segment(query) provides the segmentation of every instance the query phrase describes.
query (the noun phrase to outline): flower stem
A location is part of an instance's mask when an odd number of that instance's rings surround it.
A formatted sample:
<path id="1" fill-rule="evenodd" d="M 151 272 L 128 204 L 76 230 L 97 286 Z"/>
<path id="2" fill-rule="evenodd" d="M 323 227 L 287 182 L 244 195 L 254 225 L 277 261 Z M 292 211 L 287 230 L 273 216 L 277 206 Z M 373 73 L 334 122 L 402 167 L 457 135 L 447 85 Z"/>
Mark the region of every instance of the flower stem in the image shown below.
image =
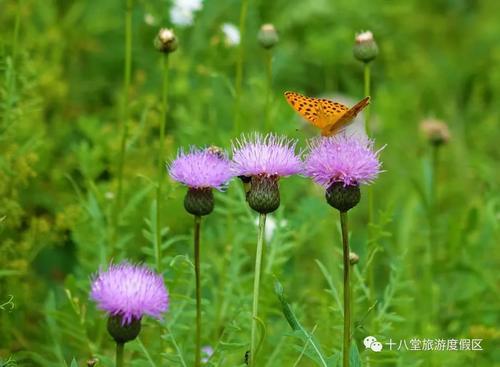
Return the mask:
<path id="1" fill-rule="evenodd" d="M 240 37 L 240 41 L 236 66 L 235 91 L 235 108 L 234 110 L 235 132 L 238 133 L 240 129 L 240 102 L 242 90 L 243 74 L 244 52 L 244 41 L 245 37 L 246 21 L 248 6 L 248 0 L 242 0 L 240 10 L 240 21 L 239 25 Z"/>
<path id="2" fill-rule="evenodd" d="M 194 249 L 195 267 L 196 306 L 196 318 L 195 349 L 195 367 L 201 367 L 201 296 L 200 273 L 200 234 L 201 216 L 194 216 Z"/>
<path id="3" fill-rule="evenodd" d="M 123 359 L 124 361 L 124 343 L 118 343 L 117 341 L 116 346 L 116 367 L 122 367 L 124 364 Z"/>
<path id="4" fill-rule="evenodd" d="M 169 71 L 168 54 L 162 54 L 163 67 L 162 74 L 163 78 L 162 89 L 162 98 L 161 111 L 160 124 L 159 147 L 158 152 L 159 166 L 156 205 L 156 235 L 155 248 L 156 266 L 158 273 L 161 273 L 161 252 L 162 236 L 161 213 L 162 192 L 164 171 L 165 171 L 163 158 L 164 152 L 165 126 L 167 118 L 168 102 L 167 96 L 168 92 L 168 79 Z"/>
<path id="5" fill-rule="evenodd" d="M 343 367 L 349 367 L 349 350 L 350 352 L 351 322 L 350 283 L 349 243 L 348 234 L 348 217 L 347 212 L 340 212 L 340 218 L 342 233 L 343 255 L 343 286 L 344 308 L 344 321 L 343 344 Z"/>
<path id="6" fill-rule="evenodd" d="M 263 250 L 263 246 L 265 230 L 266 214 L 260 214 L 259 219 L 258 237 L 257 244 L 255 264 L 255 273 L 254 278 L 253 297 L 252 318 L 251 337 L 250 360 L 250 367 L 256 366 L 257 349 L 257 333 L 258 311 L 259 297 L 260 283 L 261 269 Z"/>
<path id="7" fill-rule="evenodd" d="M 439 146 L 432 145 L 432 165 L 430 195 L 428 214 L 429 228 L 429 239 L 428 239 L 425 257 L 427 269 L 425 273 L 427 278 L 426 280 L 428 295 L 428 301 L 430 313 L 429 322 L 431 325 L 434 321 L 434 314 L 436 302 L 435 296 L 432 285 L 432 278 L 434 262 L 433 255 L 436 254 L 440 254 L 440 249 L 436 242 L 436 220 L 437 198 L 437 184 L 438 170 L 439 150 Z"/>
<path id="8" fill-rule="evenodd" d="M 373 237 L 374 211 L 374 199 L 373 190 L 370 185 L 367 190 L 368 192 L 368 224 L 369 222 L 368 231 L 368 245 L 374 247 L 375 243 Z M 364 96 L 371 96 L 371 62 L 364 62 Z M 368 268 L 367 282 L 373 298 L 375 291 L 374 288 L 374 262 L 373 261 L 369 270 Z M 370 104 L 365 109 L 364 113 L 365 121 L 365 126 L 368 137 L 372 137 L 372 130 L 370 120 Z"/>
<path id="9" fill-rule="evenodd" d="M 364 96 L 370 96 L 371 90 L 371 67 L 369 62 L 365 62 L 364 65 Z M 365 124 L 367 133 L 370 138 L 372 134 L 370 122 L 370 106 L 368 105 L 365 109 L 364 116 L 365 114 Z"/>
<path id="10" fill-rule="evenodd" d="M 118 222 L 118 216 L 121 210 L 123 191 L 123 176 L 125 157 L 126 146 L 128 134 L 128 117 L 129 113 L 128 104 L 131 75 L 132 55 L 132 8 L 133 0 L 126 0 L 125 23 L 125 50 L 124 57 L 125 61 L 124 66 L 123 91 L 120 111 L 121 133 L 120 150 L 118 160 L 118 183 L 116 200 L 112 216 L 112 241 L 111 246 L 115 246 Z"/>
<path id="11" fill-rule="evenodd" d="M 270 113 L 271 107 L 272 85 L 272 50 L 265 50 L 266 63 L 267 83 L 266 91 L 266 95 L 265 118 L 265 124 L 264 129 L 267 131 L 270 127 Z"/>

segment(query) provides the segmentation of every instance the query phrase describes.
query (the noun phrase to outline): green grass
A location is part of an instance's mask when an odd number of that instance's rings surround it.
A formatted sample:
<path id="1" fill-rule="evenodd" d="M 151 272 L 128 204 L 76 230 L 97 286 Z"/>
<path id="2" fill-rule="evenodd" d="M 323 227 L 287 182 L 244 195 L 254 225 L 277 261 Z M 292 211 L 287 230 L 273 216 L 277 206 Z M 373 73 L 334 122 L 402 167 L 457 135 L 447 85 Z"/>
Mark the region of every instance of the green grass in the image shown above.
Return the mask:
<path id="1" fill-rule="evenodd" d="M 368 189 L 363 186 L 361 203 L 349 213 L 350 246 L 361 257 L 352 274 L 354 338 L 364 366 L 500 366 L 499 292 L 498 259 L 500 200 L 498 164 L 500 78 L 499 3 L 492 1 L 302 1 L 248 2 L 242 48 L 225 46 L 220 27 L 224 22 L 240 23 L 240 1 L 206 1 L 191 27 L 175 27 L 180 48 L 169 56 L 168 111 L 162 158 L 158 157 L 162 104 L 162 59 L 152 45 L 159 26 L 169 26 L 168 2 L 134 1 L 132 13 L 132 57 L 121 209 L 115 224 L 113 217 L 118 186 L 122 117 L 125 20 L 125 1 L 70 1 L 0 0 L 0 279 L 0 365 L 53 366 L 86 365 L 87 359 L 98 357 L 100 366 L 113 365 L 114 345 L 106 331 L 105 317 L 88 298 L 90 276 L 111 260 L 129 259 L 158 267 L 154 252 L 158 232 L 162 232 L 161 266 L 171 297 L 170 308 L 161 323 L 145 318 L 139 339 L 125 345 L 125 361 L 130 366 L 193 366 L 195 303 L 192 232 L 192 217 L 183 210 L 184 189 L 164 176 L 161 209 L 161 230 L 157 231 L 156 198 L 159 165 L 174 158 L 178 148 L 193 145 L 230 147 L 230 140 L 243 132 L 272 131 L 299 139 L 301 148 L 316 132 L 304 125 L 286 103 L 282 93 L 288 89 L 313 96 L 345 95 L 355 100 L 363 98 L 363 65 L 351 55 L 356 31 L 373 30 L 381 52 L 371 67 L 372 86 L 371 125 L 377 148 L 387 145 L 380 155 L 385 171 L 373 185 L 374 221 L 368 225 Z M 264 251 L 259 313 L 266 326 L 259 366 L 318 366 L 323 358 L 334 367 L 342 352 L 342 246 L 337 212 L 325 204 L 322 190 L 305 177 L 292 177 L 281 180 L 281 208 L 270 217 L 279 225 Z M 208 366 L 243 366 L 250 339 L 254 255 L 257 237 L 256 213 L 249 209 L 240 182 L 234 179 L 225 193 L 216 193 L 216 210 L 203 221 L 201 257 L 203 327 L 202 344 L 212 346 L 216 351 Z M 361 341 L 370 334 L 382 341 L 409 339 L 482 339 L 483 351 L 386 351 L 375 353 L 365 349 Z M 432 149 L 418 130 L 420 121 L 432 115 L 447 122 L 453 138 L 440 149 L 437 176 L 433 176 Z M 279 30 L 280 42 L 272 51 L 272 81 L 268 80 L 269 56 L 257 43 L 258 28 L 269 21 Z M 152 14 L 158 22 L 154 27 L 144 21 L 145 14 Z M 285 294 L 274 291 L 276 279 L 281 283 Z"/>

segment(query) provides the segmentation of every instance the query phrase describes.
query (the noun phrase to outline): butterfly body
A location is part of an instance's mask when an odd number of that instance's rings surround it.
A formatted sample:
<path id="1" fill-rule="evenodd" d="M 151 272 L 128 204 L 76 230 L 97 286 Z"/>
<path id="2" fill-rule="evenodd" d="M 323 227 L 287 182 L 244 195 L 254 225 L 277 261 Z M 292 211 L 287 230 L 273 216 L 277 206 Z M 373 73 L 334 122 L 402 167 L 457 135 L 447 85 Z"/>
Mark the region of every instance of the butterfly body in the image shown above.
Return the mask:
<path id="1" fill-rule="evenodd" d="M 370 97 L 364 98 L 351 108 L 337 102 L 322 98 L 307 97 L 295 92 L 285 92 L 285 96 L 289 104 L 303 117 L 312 124 L 321 129 L 322 136 L 329 136 L 334 135 L 342 130 L 352 122 L 359 112 L 369 104 Z"/>

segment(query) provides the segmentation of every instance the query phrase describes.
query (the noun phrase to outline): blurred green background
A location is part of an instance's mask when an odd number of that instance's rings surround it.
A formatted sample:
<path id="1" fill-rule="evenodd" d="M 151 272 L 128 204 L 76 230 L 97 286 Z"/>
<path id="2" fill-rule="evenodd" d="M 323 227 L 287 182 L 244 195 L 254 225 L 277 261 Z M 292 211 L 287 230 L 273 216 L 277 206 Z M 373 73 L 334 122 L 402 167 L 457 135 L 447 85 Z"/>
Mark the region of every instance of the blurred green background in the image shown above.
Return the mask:
<path id="1" fill-rule="evenodd" d="M 95 355 L 103 366 L 112 365 L 113 345 L 105 330 L 105 318 L 88 299 L 90 276 L 111 260 L 129 259 L 154 265 L 155 199 L 158 165 L 174 158 L 178 147 L 193 145 L 230 147 L 230 140 L 243 132 L 271 131 L 297 138 L 301 147 L 317 132 L 307 128 L 285 102 L 283 91 L 291 90 L 314 96 L 342 95 L 354 101 L 363 97 L 363 65 L 352 56 L 355 32 L 370 29 L 374 34 L 381 53 L 372 63 L 372 95 L 371 114 L 376 148 L 386 145 L 381 155 L 385 171 L 373 185 L 375 220 L 368 226 L 367 188 L 363 188 L 361 204 L 350 212 L 351 248 L 361 256 L 353 278 L 355 337 L 365 366 L 500 366 L 499 337 L 499 239 L 500 197 L 498 168 L 500 104 L 500 2 L 484 0 L 333 1 L 249 1 L 241 47 L 228 45 L 221 27 L 225 22 L 240 26 L 241 1 L 207 1 L 195 13 L 192 25 L 174 25 L 168 11 L 175 5 L 168 1 L 132 1 L 132 69 L 127 122 L 129 129 L 124 176 L 124 199 L 113 250 L 110 243 L 111 214 L 116 198 L 123 86 L 125 1 L 0 0 L 0 360 L 30 366 L 62 366 L 74 359 L 82 366 Z M 268 239 L 261 299 L 267 334 L 261 354 L 261 366 L 315 366 L 301 340 L 292 335 L 273 290 L 274 275 L 280 280 L 299 320 L 317 338 L 328 355 L 340 353 L 343 318 L 334 296 L 341 293 L 341 247 L 337 213 L 324 202 L 322 190 L 305 178 L 295 177 L 281 180 L 282 205 L 270 220 L 276 227 Z M 240 366 L 248 349 L 256 215 L 247 207 L 240 183 L 235 180 L 225 192 L 216 194 L 216 211 L 203 222 L 202 263 L 204 328 L 203 343 L 216 349 L 209 366 Z M 192 219 L 182 208 L 184 189 L 164 177 L 163 223 L 165 233 L 163 246 L 165 277 L 172 299 L 163 327 L 147 319 L 140 338 L 126 346 L 129 364 L 149 366 L 148 354 L 157 365 L 192 365 L 194 309 L 192 254 Z M 369 334 L 383 340 L 482 338 L 483 351 L 365 351 L 361 341 Z M 165 157 L 157 156 L 161 112 L 162 56 L 153 48 L 153 39 L 161 26 L 174 27 L 180 48 L 170 56 L 169 110 L 166 122 Z M 430 116 L 446 121 L 452 134 L 449 143 L 439 148 L 437 172 L 432 162 L 432 147 L 419 130 L 419 123 Z M 272 22 L 277 28 L 281 41 L 268 52 L 256 40 L 261 24 Z M 243 78 L 239 98 L 235 82 L 236 64 L 243 55 Z M 270 88 L 267 75 L 268 58 L 272 57 L 271 103 L 268 111 L 265 98 Z M 436 199 L 430 204 L 434 184 Z"/>

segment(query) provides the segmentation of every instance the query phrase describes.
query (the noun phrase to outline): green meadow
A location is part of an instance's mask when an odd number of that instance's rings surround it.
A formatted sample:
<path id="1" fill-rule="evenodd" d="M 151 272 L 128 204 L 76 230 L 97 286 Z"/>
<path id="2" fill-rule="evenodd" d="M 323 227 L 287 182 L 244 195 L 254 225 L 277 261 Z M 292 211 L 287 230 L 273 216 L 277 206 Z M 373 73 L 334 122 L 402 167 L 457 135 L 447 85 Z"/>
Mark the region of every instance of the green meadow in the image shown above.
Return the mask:
<path id="1" fill-rule="evenodd" d="M 167 169 L 181 148 L 218 146 L 231 154 L 232 143 L 243 134 L 273 133 L 297 140 L 297 151 L 307 152 L 308 140 L 320 132 L 294 112 L 283 95 L 287 91 L 336 100 L 351 106 L 369 94 L 372 102 L 356 119 L 358 126 L 368 119 L 369 135 L 379 153 L 383 171 L 371 185 L 361 185 L 361 202 L 349 211 L 349 246 L 360 258 L 351 268 L 352 336 L 349 367 L 500 367 L 500 168 L 500 2 L 488 0 L 363 1 L 359 0 L 262 1 L 250 0 L 102 0 L 0 0 L 0 366 L 115 366 L 115 343 L 106 330 L 107 316 L 89 296 L 92 281 L 99 270 L 123 261 L 143 264 L 161 273 L 169 294 L 169 307 L 160 320 L 144 316 L 139 337 L 125 344 L 124 366 L 196 366 L 195 324 L 196 314 L 193 218 L 184 208 L 185 187 L 170 178 Z M 263 249 L 257 335 L 259 344 L 254 367 L 343 367 L 343 253 L 339 212 L 326 203 L 324 189 L 302 174 L 279 179 L 281 205 L 268 216 Z M 203 354 L 202 366 L 245 367 L 251 340 L 253 286 L 259 214 L 249 207 L 242 181 L 235 177 L 224 191 L 215 191 L 215 209 L 201 220 L 201 344 L 212 352 Z M 352 56 L 356 33 L 370 30 L 378 46 L 378 55 L 366 64 Z M 158 51 L 154 41 L 162 27 L 174 30 L 178 49 L 168 54 Z M 266 49 L 258 30 L 264 24 L 273 23 L 280 40 Z M 425 122 L 438 121 L 446 135 L 430 137 Z M 366 346 L 365 338 L 373 335 L 384 347 L 379 353 Z"/>

